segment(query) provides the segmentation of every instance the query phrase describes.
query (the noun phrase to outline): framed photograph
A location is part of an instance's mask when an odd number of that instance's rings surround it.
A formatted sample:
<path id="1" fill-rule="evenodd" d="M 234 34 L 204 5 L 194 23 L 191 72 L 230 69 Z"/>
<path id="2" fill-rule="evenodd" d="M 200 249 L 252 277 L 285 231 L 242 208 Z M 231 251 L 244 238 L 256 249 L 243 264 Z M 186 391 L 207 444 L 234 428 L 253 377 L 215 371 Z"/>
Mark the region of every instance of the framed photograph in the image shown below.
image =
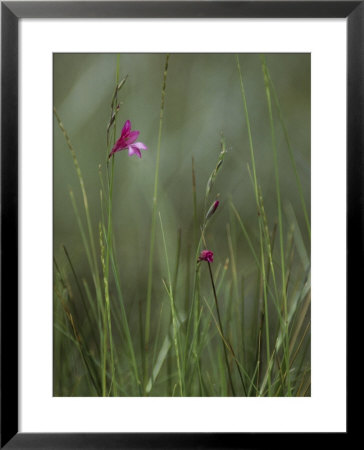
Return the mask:
<path id="1" fill-rule="evenodd" d="M 347 438 L 347 302 L 357 291 L 362 269 L 362 201 L 363 33 L 364 7 L 362 2 L 225 2 L 215 1 L 15 2 L 1 2 L 1 447 L 10 448 L 258 448 L 279 436 L 284 444 L 299 432 L 304 440 L 324 432 Z"/>

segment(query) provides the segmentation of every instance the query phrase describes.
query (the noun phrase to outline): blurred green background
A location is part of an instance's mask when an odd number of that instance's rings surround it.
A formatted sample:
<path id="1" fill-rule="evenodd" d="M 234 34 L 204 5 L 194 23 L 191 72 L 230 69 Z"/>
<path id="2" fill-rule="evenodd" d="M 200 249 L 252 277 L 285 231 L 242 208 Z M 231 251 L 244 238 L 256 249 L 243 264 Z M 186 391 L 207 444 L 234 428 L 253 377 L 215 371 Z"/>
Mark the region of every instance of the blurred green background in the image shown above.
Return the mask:
<path id="1" fill-rule="evenodd" d="M 215 254 L 214 268 L 224 263 L 229 254 L 226 226 L 231 221 L 233 243 L 240 273 L 248 280 L 251 272 L 255 270 L 253 258 L 241 232 L 235 232 L 238 226 L 228 205 L 231 198 L 252 237 L 258 237 L 257 210 L 252 184 L 247 167 L 251 162 L 248 137 L 235 54 L 172 54 L 169 61 L 162 135 L 159 180 L 158 209 L 162 216 L 172 263 L 176 255 L 178 229 L 182 234 L 182 264 L 194 259 L 192 224 L 193 214 L 191 162 L 194 156 L 195 163 L 199 220 L 202 221 L 203 203 L 207 180 L 216 163 L 220 149 L 220 137 L 223 132 L 228 152 L 216 181 L 213 194 L 220 194 L 220 205 L 207 232 L 208 245 Z M 125 301 L 132 328 L 138 326 L 138 305 L 145 303 L 147 284 L 149 245 L 162 83 L 165 54 L 120 54 L 120 78 L 128 75 L 127 82 L 119 93 L 120 109 L 117 119 L 117 139 L 125 120 L 131 120 L 132 128 L 140 131 L 139 139 L 149 147 L 140 158 L 128 157 L 127 150 L 116 154 L 113 202 L 113 223 L 118 262 Z M 116 54 L 54 54 L 54 104 L 71 139 L 84 177 L 96 238 L 100 216 L 100 195 L 99 164 L 105 174 L 106 155 L 111 150 L 106 148 L 106 129 L 110 116 L 110 104 L 116 81 Z M 267 54 L 266 58 L 271 77 L 276 88 L 302 185 L 306 204 L 310 209 L 310 54 Z M 73 190 L 81 207 L 82 202 L 77 175 L 63 135 L 55 120 L 54 125 L 54 256 L 62 267 L 68 266 L 61 245 L 66 246 L 79 277 L 91 279 L 75 216 L 69 196 L 69 188 Z M 261 61 L 259 54 L 241 54 L 240 61 L 249 111 L 256 162 L 258 182 L 261 186 L 270 227 L 277 218 L 277 208 L 271 134 Z M 286 144 L 278 116 L 275 111 L 276 136 L 283 207 L 289 201 L 293 206 L 308 249 L 310 248 L 297 187 Z M 165 294 L 161 278 L 166 276 L 159 221 L 157 220 L 153 293 L 153 304 Z M 185 301 L 178 295 L 185 296 L 186 274 L 181 274 L 175 301 Z M 156 319 L 160 307 L 151 314 Z M 249 282 L 246 295 L 249 300 Z"/>

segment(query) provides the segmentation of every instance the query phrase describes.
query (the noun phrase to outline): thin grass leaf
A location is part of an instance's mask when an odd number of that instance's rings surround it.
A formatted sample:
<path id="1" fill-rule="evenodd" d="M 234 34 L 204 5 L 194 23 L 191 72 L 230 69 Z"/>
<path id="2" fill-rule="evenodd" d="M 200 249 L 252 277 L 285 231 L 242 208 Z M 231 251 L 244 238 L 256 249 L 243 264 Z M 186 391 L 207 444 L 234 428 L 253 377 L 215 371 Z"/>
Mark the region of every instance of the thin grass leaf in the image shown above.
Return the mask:
<path id="1" fill-rule="evenodd" d="M 162 91 L 161 96 L 160 116 L 159 125 L 157 150 L 153 197 L 152 216 L 150 239 L 149 261 L 148 270 L 147 292 L 146 301 L 145 324 L 144 341 L 145 349 L 148 349 L 149 345 L 150 330 L 151 310 L 152 295 L 153 273 L 154 254 L 155 236 L 155 228 L 157 207 L 158 195 L 159 173 L 161 143 L 163 120 L 165 103 L 167 75 L 170 55 L 168 53 L 166 56 L 163 75 Z M 144 377 L 146 380 L 148 370 L 146 352 L 145 350 L 143 353 L 145 371 Z"/>

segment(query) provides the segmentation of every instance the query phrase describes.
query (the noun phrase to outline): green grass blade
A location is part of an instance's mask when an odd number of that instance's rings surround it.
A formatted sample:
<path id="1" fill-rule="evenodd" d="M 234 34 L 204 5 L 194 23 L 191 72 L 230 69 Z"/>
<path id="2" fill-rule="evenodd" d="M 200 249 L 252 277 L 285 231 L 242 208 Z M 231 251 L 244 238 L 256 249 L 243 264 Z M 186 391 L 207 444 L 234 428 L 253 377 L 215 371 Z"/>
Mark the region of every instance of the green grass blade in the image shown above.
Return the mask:
<path id="1" fill-rule="evenodd" d="M 155 234 L 156 213 L 157 209 L 158 191 L 160 157 L 161 141 L 166 91 L 166 84 L 170 54 L 166 56 L 164 68 L 162 90 L 161 99 L 160 114 L 157 149 L 156 163 L 154 185 L 152 216 L 150 239 L 149 261 L 148 270 L 147 295 L 146 302 L 145 325 L 144 340 L 145 338 L 144 361 L 144 365 L 145 369 L 144 378 L 146 378 L 148 371 L 147 361 L 148 361 L 146 353 L 148 349 L 149 345 L 150 330 L 151 310 L 152 292 L 153 272 L 154 256 Z"/>

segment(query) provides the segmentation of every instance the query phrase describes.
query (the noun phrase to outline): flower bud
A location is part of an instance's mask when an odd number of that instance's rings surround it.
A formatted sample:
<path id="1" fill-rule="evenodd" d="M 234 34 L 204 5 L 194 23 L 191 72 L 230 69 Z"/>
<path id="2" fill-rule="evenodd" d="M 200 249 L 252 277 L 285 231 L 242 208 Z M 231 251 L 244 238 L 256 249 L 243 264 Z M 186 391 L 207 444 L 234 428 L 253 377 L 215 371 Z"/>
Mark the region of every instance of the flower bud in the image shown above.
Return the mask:
<path id="1" fill-rule="evenodd" d="M 203 250 L 200 254 L 198 261 L 198 262 L 202 261 L 213 262 L 213 256 L 214 256 L 212 251 L 207 250 Z"/>
<path id="2" fill-rule="evenodd" d="M 219 200 L 216 200 L 210 207 L 206 215 L 206 221 L 214 214 L 216 210 L 219 205 Z"/>

